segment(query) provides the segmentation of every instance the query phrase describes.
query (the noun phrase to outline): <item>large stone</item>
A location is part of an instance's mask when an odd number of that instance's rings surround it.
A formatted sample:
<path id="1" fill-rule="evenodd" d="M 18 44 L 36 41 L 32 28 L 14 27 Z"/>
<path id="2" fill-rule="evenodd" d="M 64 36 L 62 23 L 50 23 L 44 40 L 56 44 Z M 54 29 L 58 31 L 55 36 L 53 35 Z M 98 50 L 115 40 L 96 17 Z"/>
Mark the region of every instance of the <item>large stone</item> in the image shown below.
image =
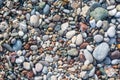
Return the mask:
<path id="1" fill-rule="evenodd" d="M 99 61 L 103 61 L 106 57 L 107 56 L 110 49 L 109 50 L 109 45 L 106 43 L 104 42 L 102 43 L 96 47 L 94 51 L 93 50 L 93 55 L 95 59 Z"/>
<path id="2" fill-rule="evenodd" d="M 94 18 L 96 20 L 102 20 L 106 18 L 107 16 L 108 18 L 108 11 L 105 9 L 101 7 L 99 7 L 94 10 L 95 11 L 90 12 L 90 16 Z"/>

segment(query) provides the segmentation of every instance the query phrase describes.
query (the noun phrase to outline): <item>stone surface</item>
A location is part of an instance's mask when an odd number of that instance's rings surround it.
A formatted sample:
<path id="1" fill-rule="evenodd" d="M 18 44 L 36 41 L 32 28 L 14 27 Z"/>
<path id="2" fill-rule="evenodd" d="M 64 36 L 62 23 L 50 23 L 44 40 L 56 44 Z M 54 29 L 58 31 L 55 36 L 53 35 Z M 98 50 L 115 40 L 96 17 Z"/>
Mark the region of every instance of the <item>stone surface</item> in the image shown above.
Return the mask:
<path id="1" fill-rule="evenodd" d="M 98 20 L 96 24 L 96 25 L 99 29 L 102 25 L 103 24 L 101 20 Z"/>
<path id="2" fill-rule="evenodd" d="M 21 50 L 22 46 L 22 41 L 21 40 L 17 40 L 15 44 L 13 44 L 13 50 L 17 51 L 20 50 Z"/>
<path id="3" fill-rule="evenodd" d="M 64 22 L 61 26 L 61 30 L 63 31 L 67 30 L 68 26 L 69 28 L 69 23 L 67 21 L 65 24 Z"/>
<path id="4" fill-rule="evenodd" d="M 18 64 L 23 63 L 25 59 L 24 56 L 19 56 L 21 57 L 17 58 L 15 62 Z"/>
<path id="5" fill-rule="evenodd" d="M 95 59 L 99 61 L 103 61 L 106 57 L 107 56 L 110 49 L 109 50 L 109 45 L 106 43 L 104 42 L 102 43 L 96 47 L 94 51 L 93 50 L 93 55 Z M 103 47 L 104 47 L 104 48 L 103 49 Z"/>
<path id="6" fill-rule="evenodd" d="M 110 16 L 115 16 L 115 15 L 117 12 L 116 8 L 112 10 L 111 10 L 108 12 Z"/>
<path id="7" fill-rule="evenodd" d="M 50 8 L 51 7 L 47 4 L 46 4 L 43 10 L 43 13 L 47 15 L 48 13 L 49 15 Z"/>

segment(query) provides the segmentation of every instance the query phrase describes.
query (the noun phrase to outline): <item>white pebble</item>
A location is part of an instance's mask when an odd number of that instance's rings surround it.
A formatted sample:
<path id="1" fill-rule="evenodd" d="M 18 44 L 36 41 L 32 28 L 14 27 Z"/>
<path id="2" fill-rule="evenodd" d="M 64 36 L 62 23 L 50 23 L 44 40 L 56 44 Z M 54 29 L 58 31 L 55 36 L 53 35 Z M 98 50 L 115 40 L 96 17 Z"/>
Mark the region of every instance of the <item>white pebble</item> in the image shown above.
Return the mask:
<path id="1" fill-rule="evenodd" d="M 96 24 L 96 25 L 99 29 L 102 25 L 102 21 L 100 19 Z"/>
<path id="2" fill-rule="evenodd" d="M 19 36 L 24 36 L 24 32 L 22 31 L 20 31 L 18 32 Z"/>

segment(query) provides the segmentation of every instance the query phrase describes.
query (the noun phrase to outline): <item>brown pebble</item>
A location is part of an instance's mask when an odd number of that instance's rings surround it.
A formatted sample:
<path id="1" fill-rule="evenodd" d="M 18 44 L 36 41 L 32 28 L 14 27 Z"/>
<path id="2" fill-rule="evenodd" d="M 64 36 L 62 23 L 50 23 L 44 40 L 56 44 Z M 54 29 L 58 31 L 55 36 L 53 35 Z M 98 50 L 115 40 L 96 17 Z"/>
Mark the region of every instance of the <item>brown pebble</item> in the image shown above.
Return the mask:
<path id="1" fill-rule="evenodd" d="M 33 77 L 34 73 L 32 71 L 28 71 L 30 72 L 27 72 L 27 78 L 29 78 L 29 79 Z"/>
<path id="2" fill-rule="evenodd" d="M 111 59 L 119 59 L 120 57 L 120 51 L 117 50 L 113 52 L 110 54 Z"/>
<path id="3" fill-rule="evenodd" d="M 101 73 L 98 69 L 96 72 L 96 76 L 97 74 L 98 76 L 102 74 Z"/>
<path id="4" fill-rule="evenodd" d="M 85 62 L 85 60 L 86 60 L 84 55 L 82 54 L 79 55 L 80 61 L 81 62 Z"/>
<path id="5" fill-rule="evenodd" d="M 56 14 L 56 15 L 53 16 L 53 21 L 59 21 L 60 20 L 60 16 Z"/>
<path id="6" fill-rule="evenodd" d="M 80 21 L 80 26 L 82 31 L 86 31 L 88 28 L 89 27 L 85 24 L 81 22 Z"/>
<path id="7" fill-rule="evenodd" d="M 114 69 L 118 69 L 118 65 L 114 65 L 112 66 Z"/>
<path id="8" fill-rule="evenodd" d="M 28 50 L 30 47 L 31 46 L 27 43 L 26 45 L 25 43 L 24 49 Z"/>
<path id="9" fill-rule="evenodd" d="M 83 42 L 80 46 L 81 49 L 87 48 L 85 47 L 89 44 L 87 42 Z"/>

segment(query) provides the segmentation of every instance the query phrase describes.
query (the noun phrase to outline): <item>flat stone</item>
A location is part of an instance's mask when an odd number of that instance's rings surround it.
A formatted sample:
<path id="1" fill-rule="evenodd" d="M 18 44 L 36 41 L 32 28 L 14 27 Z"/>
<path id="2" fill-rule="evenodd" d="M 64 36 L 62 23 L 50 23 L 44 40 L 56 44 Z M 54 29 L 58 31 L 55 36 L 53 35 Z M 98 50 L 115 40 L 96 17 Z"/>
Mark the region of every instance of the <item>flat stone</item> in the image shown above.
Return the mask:
<path id="1" fill-rule="evenodd" d="M 73 37 L 75 35 L 76 31 L 74 30 L 70 31 L 66 33 L 66 38 L 69 39 Z"/>
<path id="2" fill-rule="evenodd" d="M 36 15 L 32 15 L 30 18 L 30 24 L 35 27 L 38 27 L 39 25 L 39 17 Z"/>
<path id="3" fill-rule="evenodd" d="M 75 48 L 71 48 L 71 49 L 67 51 L 67 54 L 70 56 L 77 56 L 78 54 L 78 50 Z"/>
<path id="4" fill-rule="evenodd" d="M 110 27 L 107 31 L 108 36 L 110 37 L 114 37 L 116 33 L 115 27 Z"/>
<path id="5" fill-rule="evenodd" d="M 78 45 L 82 44 L 83 40 L 83 38 L 81 34 L 78 34 L 76 38 L 76 45 Z"/>
<path id="6" fill-rule="evenodd" d="M 87 50 L 84 50 L 84 55 L 87 61 L 88 60 L 91 64 L 93 61 L 93 57 L 91 53 Z"/>
<path id="7" fill-rule="evenodd" d="M 35 70 L 38 72 L 42 71 L 43 67 L 44 66 L 40 63 L 36 63 L 35 66 Z"/>
<path id="8" fill-rule="evenodd" d="M 30 64 L 29 62 L 23 62 L 23 68 L 27 70 L 30 70 L 31 69 Z"/>
<path id="9" fill-rule="evenodd" d="M 113 59 L 119 59 L 120 57 L 120 51 L 117 50 L 115 51 L 110 54 L 110 58 Z"/>
<path id="10" fill-rule="evenodd" d="M 103 36 L 99 34 L 98 34 L 94 36 L 94 40 L 98 43 L 103 41 Z"/>
<path id="11" fill-rule="evenodd" d="M 102 43 L 96 47 L 94 51 L 93 50 L 93 55 L 95 59 L 99 61 L 103 61 L 106 57 L 107 56 L 110 49 L 109 50 L 109 45 L 106 43 L 104 42 Z M 104 47 L 104 48 L 103 49 L 103 47 Z"/>

